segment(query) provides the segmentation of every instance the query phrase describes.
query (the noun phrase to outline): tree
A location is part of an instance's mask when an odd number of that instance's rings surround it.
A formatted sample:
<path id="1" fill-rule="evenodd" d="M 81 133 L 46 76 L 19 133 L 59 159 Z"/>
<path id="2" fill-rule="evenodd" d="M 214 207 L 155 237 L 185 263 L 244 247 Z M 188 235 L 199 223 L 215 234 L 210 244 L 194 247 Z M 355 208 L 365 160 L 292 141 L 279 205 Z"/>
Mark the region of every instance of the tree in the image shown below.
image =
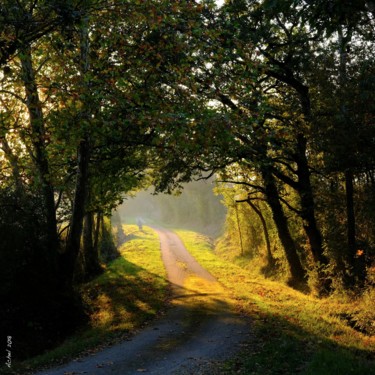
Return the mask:
<path id="1" fill-rule="evenodd" d="M 361 88 L 362 79 L 356 74 L 364 68 L 373 57 L 368 44 L 373 38 L 373 13 L 371 14 L 371 2 L 362 1 L 356 4 L 348 4 L 344 7 L 339 8 L 333 3 L 335 11 L 323 13 L 315 9 L 315 20 L 319 20 L 324 28 L 325 34 L 333 36 L 336 43 L 332 43 L 330 56 L 334 64 L 329 82 L 331 92 L 337 93 L 337 100 L 328 104 L 329 115 L 324 117 L 335 127 L 329 130 L 337 139 L 336 144 L 330 144 L 330 151 L 325 149 L 328 164 L 334 170 L 343 173 L 345 180 L 347 249 L 344 259 L 349 263 L 352 275 L 350 279 L 346 278 L 346 283 L 354 286 L 355 278 L 363 282 L 365 275 L 364 263 L 357 261 L 358 237 L 355 209 L 355 189 L 354 182 L 357 176 L 372 168 L 368 163 L 365 167 L 363 161 L 367 159 L 368 153 L 366 143 L 363 138 L 372 139 L 369 135 L 372 125 L 365 119 L 362 105 L 360 104 L 366 91 Z M 371 81 L 372 74 L 369 70 L 366 79 Z M 366 112 L 371 112 L 371 106 L 369 106 Z M 361 149 L 360 156 L 357 150 Z"/>
<path id="2" fill-rule="evenodd" d="M 45 212 L 46 212 L 47 226 L 48 245 L 52 253 L 57 253 L 58 246 L 57 227 L 57 222 L 55 210 L 54 189 L 51 180 L 51 174 L 46 147 L 46 132 L 42 106 L 38 91 L 35 77 L 35 73 L 32 60 L 31 47 L 28 45 L 21 49 L 19 56 L 22 68 L 21 73 L 26 95 L 26 102 L 29 118 L 30 137 L 33 148 L 32 157 L 38 172 L 39 183 L 41 187 Z"/>
<path id="3" fill-rule="evenodd" d="M 66 33 L 69 34 L 74 24 L 80 19 L 81 13 L 81 2 L 72 0 L 67 1 L 41 0 L 32 1 L 28 0 L 23 0 L 15 2 L 11 0 L 4 0 L 0 6 L 0 25 L 3 32 L 0 38 L 0 66 L 5 65 L 24 47 L 57 30 L 61 30 Z M 5 71 L 9 71 L 10 67 L 5 67 Z"/>
<path id="4" fill-rule="evenodd" d="M 241 162 L 254 168 L 263 176 L 264 187 L 273 191 L 269 196 L 279 222 L 282 215 L 273 199 L 278 189 L 286 187 L 293 189 L 298 195 L 300 201 L 294 202 L 283 199 L 284 205 L 299 217 L 299 226 L 304 230 L 310 249 L 309 257 L 320 281 L 319 289 L 323 290 L 330 287 L 324 271 L 330 261 L 324 249 L 324 239 L 317 217 L 324 221 L 324 214 L 316 204 L 319 185 L 326 176 L 321 168 L 317 144 L 322 143 L 321 134 L 328 135 L 326 127 L 319 121 L 319 106 L 332 100 L 328 92 L 323 92 L 324 78 L 318 76 L 322 70 L 319 57 L 337 44 L 337 24 L 342 23 L 350 12 L 355 12 L 354 22 L 367 41 L 371 31 L 363 20 L 369 20 L 368 4 L 362 2 L 357 8 L 350 5 L 342 11 L 343 15 L 338 11 L 332 24 L 328 21 L 333 13 L 321 3 L 317 8 L 309 2 L 298 1 L 270 2 L 239 1 L 229 2 L 216 13 L 211 9 L 205 16 L 205 28 L 196 33 L 192 45 L 195 50 L 197 68 L 184 81 L 184 90 L 180 93 L 195 107 L 186 111 L 184 120 L 185 138 L 191 144 L 180 149 L 179 160 L 164 165 L 165 180 L 183 181 L 191 178 L 194 169 L 198 172 L 221 169 L 235 162 Z M 346 172 L 348 231 L 352 250 L 354 245 L 354 223 L 351 182 L 353 178 Z M 349 151 L 346 160 L 350 160 L 359 148 L 347 136 Z M 340 70 L 339 63 L 328 72 L 329 80 L 334 81 Z M 335 146 L 331 141 L 328 152 L 334 153 Z M 202 108 L 196 103 L 196 96 L 204 103 Z M 285 234 L 288 226 L 283 223 L 281 232 Z M 343 100 L 344 95 L 341 90 L 337 96 Z M 172 145 L 175 133 L 168 140 Z M 169 161 L 168 150 L 163 150 Z M 334 54 L 333 61 L 339 61 Z M 356 252 L 351 251 L 352 259 Z"/>
<path id="5" fill-rule="evenodd" d="M 44 226 L 32 248 L 42 247 L 53 259 L 46 268 L 59 270 L 52 273 L 53 282 L 47 282 L 45 288 L 56 289 L 55 298 L 62 301 L 64 295 L 74 295 L 74 283 L 80 251 L 97 264 L 98 234 L 103 215 L 110 213 L 128 191 L 146 183 L 145 172 L 162 140 L 163 132 L 160 125 L 165 118 L 172 124 L 176 107 L 171 103 L 172 95 L 165 83 L 175 76 L 180 76 L 184 73 L 177 69 L 179 56 L 186 45 L 182 31 L 176 32 L 179 27 L 189 29 L 188 21 L 180 23 L 186 8 L 192 10 L 194 19 L 197 5 L 187 2 L 149 2 L 53 1 L 41 0 L 2 4 L 0 22 L 8 32 L 0 37 L 1 63 L 6 65 L 1 76 L 1 101 L 4 106 L 1 110 L 1 145 L 5 159 L 1 158 L 2 175 L 11 179 L 1 183 L 1 189 L 16 189 L 20 199 L 21 191 L 26 191 L 21 206 L 26 204 L 29 196 L 42 197 L 42 212 L 36 222 Z M 83 311 L 70 301 L 62 312 Z M 92 221 L 94 212 L 98 216 L 94 237 Z M 80 248 L 82 234 L 84 238 L 85 249 Z M 44 246 L 44 237 L 47 233 L 49 245 Z M 166 65 L 174 67 L 175 71 L 166 71 Z M 164 101 L 166 92 L 170 98 Z"/>

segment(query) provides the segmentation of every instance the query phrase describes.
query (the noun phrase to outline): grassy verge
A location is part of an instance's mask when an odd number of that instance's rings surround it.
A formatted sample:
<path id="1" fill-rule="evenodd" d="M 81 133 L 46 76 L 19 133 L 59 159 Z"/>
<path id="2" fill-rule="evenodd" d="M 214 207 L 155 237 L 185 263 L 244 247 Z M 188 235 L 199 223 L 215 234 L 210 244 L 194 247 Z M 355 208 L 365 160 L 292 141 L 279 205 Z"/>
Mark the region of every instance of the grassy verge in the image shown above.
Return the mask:
<path id="1" fill-rule="evenodd" d="M 161 258 L 159 240 L 155 232 L 146 227 L 141 233 L 136 226 L 127 225 L 123 227 L 130 239 L 119 248 L 121 256 L 106 266 L 105 272 L 97 278 L 81 287 L 81 292 L 90 315 L 90 324 L 68 339 L 58 347 L 42 355 L 20 364 L 13 363 L 12 374 L 20 373 L 24 374 L 29 370 L 45 366 L 56 365 L 76 356 L 83 356 L 113 343 L 130 335 L 148 321 L 156 316 L 165 305 L 167 294 L 167 284 L 165 270 Z"/>
<path id="2" fill-rule="evenodd" d="M 329 375 L 336 374 L 371 375 L 375 374 L 375 337 L 364 334 L 353 328 L 347 318 L 353 312 L 361 308 L 356 301 L 340 301 L 336 298 L 318 299 L 293 290 L 282 284 L 265 279 L 217 257 L 212 250 L 212 245 L 206 237 L 193 232 L 176 230 L 191 254 L 226 287 L 231 291 L 238 310 L 252 318 L 255 338 L 236 358 L 225 364 L 220 373 L 231 374 L 280 374 Z"/>

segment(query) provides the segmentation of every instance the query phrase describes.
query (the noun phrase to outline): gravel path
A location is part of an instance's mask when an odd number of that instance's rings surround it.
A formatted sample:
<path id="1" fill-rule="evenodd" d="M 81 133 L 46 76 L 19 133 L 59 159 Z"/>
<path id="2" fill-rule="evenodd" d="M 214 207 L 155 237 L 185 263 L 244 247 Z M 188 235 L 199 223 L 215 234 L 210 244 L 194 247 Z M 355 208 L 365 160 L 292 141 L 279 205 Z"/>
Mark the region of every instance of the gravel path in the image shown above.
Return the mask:
<path id="1" fill-rule="evenodd" d="M 203 269 L 188 252 L 177 235 L 170 231 L 158 228 L 152 228 L 159 234 L 162 256 L 172 288 L 173 296 L 172 307 L 164 317 L 145 329 L 130 340 L 115 345 L 91 356 L 71 362 L 60 367 L 38 373 L 35 375 L 76 375 L 80 374 L 97 375 L 120 375 L 146 373 L 163 375 L 170 374 L 211 374 L 220 373 L 215 364 L 229 357 L 237 351 L 242 342 L 250 340 L 251 334 L 248 322 L 232 311 L 224 290 L 210 273 Z"/>

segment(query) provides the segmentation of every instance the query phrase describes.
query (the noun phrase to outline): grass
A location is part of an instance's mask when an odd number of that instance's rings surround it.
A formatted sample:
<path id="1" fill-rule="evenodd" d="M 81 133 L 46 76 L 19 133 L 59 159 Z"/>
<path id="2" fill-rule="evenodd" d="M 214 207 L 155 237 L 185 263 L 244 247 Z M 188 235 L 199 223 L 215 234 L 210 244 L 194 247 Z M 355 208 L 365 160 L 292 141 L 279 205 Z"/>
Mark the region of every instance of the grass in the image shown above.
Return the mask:
<path id="1" fill-rule="evenodd" d="M 129 236 L 130 240 L 124 243 L 119 249 L 121 256 L 106 266 L 105 272 L 97 278 L 81 287 L 81 292 L 90 315 L 90 323 L 80 331 L 68 339 L 58 347 L 44 354 L 21 363 L 13 363 L 11 374 L 24 373 L 32 369 L 59 364 L 77 356 L 83 356 L 127 337 L 140 328 L 148 321 L 158 315 L 164 307 L 168 292 L 166 274 L 161 258 L 159 240 L 155 232 L 146 227 L 141 233 L 135 225 L 125 225 L 124 230 Z"/>
<path id="2" fill-rule="evenodd" d="M 278 374 L 329 375 L 336 374 L 375 375 L 375 337 L 364 334 L 353 328 L 347 318 L 362 308 L 361 301 L 340 300 L 336 297 L 320 299 L 295 291 L 280 283 L 265 279 L 215 255 L 212 242 L 208 237 L 194 232 L 178 230 L 177 232 L 189 250 L 202 266 L 217 278 L 220 284 L 205 283 L 193 277 L 187 278 L 185 287 L 194 290 L 203 290 L 209 294 L 220 295 L 228 303 L 233 303 L 238 311 L 251 317 L 254 339 L 245 345 L 235 358 L 218 368 L 219 374 Z M 135 225 L 126 225 L 124 229 L 130 239 L 120 248 L 121 256 L 107 266 L 105 273 L 91 282 L 83 285 L 81 291 L 90 312 L 90 324 L 68 339 L 57 348 L 21 364 L 13 363 L 12 374 L 24 374 L 29 370 L 61 363 L 75 357 L 85 355 L 111 344 L 132 334 L 153 318 L 164 308 L 168 290 L 165 272 L 160 255 L 158 236 L 146 227 L 142 233 Z M 198 320 L 201 306 L 208 307 L 204 295 L 193 299 L 191 308 L 198 313 L 191 317 Z M 208 308 L 215 309 L 215 300 Z M 374 299 L 369 297 L 368 304 L 374 303 Z"/>
<path id="3" fill-rule="evenodd" d="M 214 254 L 212 244 L 207 237 L 193 232 L 178 230 L 177 232 L 187 248 L 202 266 L 212 273 L 220 283 L 231 291 L 237 310 L 251 318 L 255 337 L 233 360 L 226 363 L 220 370 L 223 374 L 265 374 L 344 375 L 348 374 L 359 375 L 375 375 L 375 337 L 364 334 L 353 328 L 347 318 L 362 308 L 358 301 L 341 300 L 336 297 L 318 299 L 291 289 L 280 283 L 268 280 L 220 258 Z"/>

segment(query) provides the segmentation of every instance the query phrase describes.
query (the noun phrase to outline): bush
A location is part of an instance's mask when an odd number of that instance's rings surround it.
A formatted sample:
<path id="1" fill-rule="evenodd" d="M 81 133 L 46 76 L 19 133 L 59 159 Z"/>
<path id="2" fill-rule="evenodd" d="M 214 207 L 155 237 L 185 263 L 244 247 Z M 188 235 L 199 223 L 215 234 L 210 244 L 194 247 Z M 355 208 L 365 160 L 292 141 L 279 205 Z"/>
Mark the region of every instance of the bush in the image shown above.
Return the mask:
<path id="1" fill-rule="evenodd" d="M 84 317 L 79 300 L 71 291 L 65 291 L 59 284 L 56 261 L 46 245 L 46 225 L 41 201 L 38 196 L 28 195 L 21 199 L 10 191 L 0 191 L 0 254 L 1 258 L 0 267 L 0 324 L 1 337 L 11 336 L 16 344 L 12 353 L 12 358 L 25 358 L 39 353 L 55 344 L 80 323 Z"/>

